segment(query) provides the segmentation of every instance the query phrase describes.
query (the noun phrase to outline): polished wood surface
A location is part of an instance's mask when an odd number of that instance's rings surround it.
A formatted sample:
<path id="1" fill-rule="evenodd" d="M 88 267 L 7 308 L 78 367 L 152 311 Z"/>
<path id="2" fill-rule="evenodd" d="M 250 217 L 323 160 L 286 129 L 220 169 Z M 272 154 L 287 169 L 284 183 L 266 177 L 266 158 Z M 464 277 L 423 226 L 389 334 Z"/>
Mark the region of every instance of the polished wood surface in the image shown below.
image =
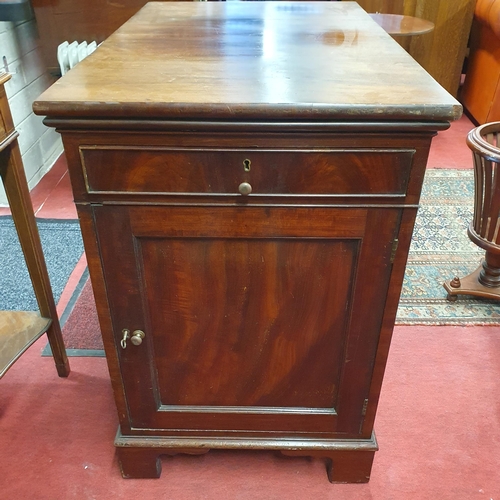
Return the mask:
<path id="1" fill-rule="evenodd" d="M 54 300 L 33 210 L 17 138 L 18 134 L 15 130 L 6 95 L 4 85 L 11 77 L 7 74 L 0 74 L 0 154 L 0 172 L 14 222 L 42 318 L 28 314 L 9 313 L 3 316 L 2 334 L 0 338 L 2 357 L 0 364 L 0 375 L 1 377 L 17 358 L 39 337 L 46 332 L 59 376 L 66 377 L 70 370 Z M 20 329 L 9 333 L 4 330 L 10 327 Z"/>
<path id="2" fill-rule="evenodd" d="M 430 32 L 434 29 L 434 24 L 433 22 L 411 16 L 400 15 L 396 14 L 370 13 L 370 17 L 388 33 L 394 36 L 412 36 L 424 34 Z"/>
<path id="3" fill-rule="evenodd" d="M 38 114 L 65 116 L 91 116 L 97 113 L 107 116 L 207 118 L 207 106 L 213 119 L 251 119 L 267 115 L 282 119 L 320 120 L 333 114 L 338 118 L 377 119 L 395 117 L 416 120 L 431 118 L 456 119 L 461 112 L 461 107 L 404 53 L 354 2 L 251 2 L 173 3 L 151 2 L 88 57 L 61 79 L 34 104 Z"/>
<path id="4" fill-rule="evenodd" d="M 108 287 L 117 290 L 129 285 L 136 291 L 114 297 L 117 323 L 124 325 L 147 325 L 145 347 L 119 350 L 133 427 L 166 428 L 212 432 L 244 429 L 277 434 L 295 429 L 297 434 L 355 437 L 359 429 L 361 416 L 352 399 L 362 402 L 368 380 L 363 376 L 365 356 L 371 357 L 376 346 L 368 333 L 376 330 L 381 319 L 384 297 L 379 288 L 354 290 L 354 273 L 371 276 L 382 288 L 387 285 L 391 249 L 386 243 L 394 238 L 399 212 L 386 209 L 379 212 L 356 209 L 240 208 L 172 208 L 147 206 L 121 210 L 95 207 L 95 215 Z M 375 308 L 370 316 L 355 313 L 366 299 Z M 152 383 L 153 391 L 146 394 L 134 381 L 138 376 L 146 386 Z M 144 314 L 132 306 L 139 300 L 144 302 Z M 347 355 L 350 359 L 348 371 L 345 366 Z M 144 290 L 142 298 L 135 293 Z"/>
<path id="5" fill-rule="evenodd" d="M 373 426 L 431 139 L 462 111 L 459 104 L 428 76 L 402 48 L 354 3 L 209 2 L 188 4 L 150 4 L 37 101 L 34 108 L 62 133 L 120 422 L 115 443 L 123 477 L 158 477 L 161 471 L 160 455 L 201 454 L 210 449 L 273 449 L 292 456 L 306 455 L 326 459 L 331 482 L 367 482 L 377 446 Z"/>
<path id="6" fill-rule="evenodd" d="M 332 150 L 313 152 L 306 150 L 273 151 L 259 152 L 241 149 L 212 151 L 174 148 L 116 148 L 92 147 L 81 151 L 89 192 L 118 192 L 139 193 L 164 192 L 221 193 L 236 194 L 240 183 L 251 179 L 252 192 L 254 196 L 273 194 L 372 194 L 405 193 L 407 177 L 414 151 L 359 151 L 355 153 Z M 384 162 L 386 174 L 382 177 L 375 167 Z M 205 169 L 206 164 L 214 165 L 210 170 Z M 244 162 L 249 162 L 247 171 Z"/>

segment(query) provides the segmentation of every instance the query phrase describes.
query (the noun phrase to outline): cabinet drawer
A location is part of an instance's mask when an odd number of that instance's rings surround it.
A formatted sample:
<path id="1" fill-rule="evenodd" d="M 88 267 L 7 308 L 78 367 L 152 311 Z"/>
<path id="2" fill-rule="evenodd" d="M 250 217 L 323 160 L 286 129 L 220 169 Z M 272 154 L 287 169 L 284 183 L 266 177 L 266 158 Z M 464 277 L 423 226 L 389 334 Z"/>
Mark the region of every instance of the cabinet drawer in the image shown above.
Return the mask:
<path id="1" fill-rule="evenodd" d="M 238 188 L 243 181 L 252 185 L 252 195 L 294 195 L 367 194 L 372 195 L 405 194 L 414 150 L 327 150 L 301 150 L 177 149 L 143 149 L 136 147 L 82 147 L 80 149 L 88 193 L 117 193 L 226 194 L 239 195 Z"/>

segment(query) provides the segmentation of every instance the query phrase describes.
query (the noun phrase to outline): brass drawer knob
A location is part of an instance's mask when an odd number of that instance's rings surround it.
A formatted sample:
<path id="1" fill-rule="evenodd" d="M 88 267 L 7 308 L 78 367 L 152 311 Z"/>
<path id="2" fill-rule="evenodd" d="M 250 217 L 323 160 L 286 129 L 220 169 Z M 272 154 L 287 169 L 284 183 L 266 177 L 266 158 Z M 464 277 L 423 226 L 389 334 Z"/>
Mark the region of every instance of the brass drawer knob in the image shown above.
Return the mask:
<path id="1" fill-rule="evenodd" d="M 252 191 L 252 186 L 247 182 L 242 182 L 239 186 L 239 192 L 243 195 L 249 195 Z"/>

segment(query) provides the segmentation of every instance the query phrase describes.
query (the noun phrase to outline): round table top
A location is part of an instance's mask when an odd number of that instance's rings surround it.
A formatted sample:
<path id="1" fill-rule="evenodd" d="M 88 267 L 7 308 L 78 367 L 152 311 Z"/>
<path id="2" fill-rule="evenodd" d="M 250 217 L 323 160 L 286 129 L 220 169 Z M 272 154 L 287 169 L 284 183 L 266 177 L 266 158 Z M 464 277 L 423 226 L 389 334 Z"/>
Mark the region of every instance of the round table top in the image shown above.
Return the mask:
<path id="1" fill-rule="evenodd" d="M 434 23 L 430 21 L 415 17 L 395 14 L 375 13 L 370 13 L 370 15 L 374 21 L 382 27 L 388 34 L 396 36 L 409 36 L 418 35 L 430 32 L 434 29 Z"/>

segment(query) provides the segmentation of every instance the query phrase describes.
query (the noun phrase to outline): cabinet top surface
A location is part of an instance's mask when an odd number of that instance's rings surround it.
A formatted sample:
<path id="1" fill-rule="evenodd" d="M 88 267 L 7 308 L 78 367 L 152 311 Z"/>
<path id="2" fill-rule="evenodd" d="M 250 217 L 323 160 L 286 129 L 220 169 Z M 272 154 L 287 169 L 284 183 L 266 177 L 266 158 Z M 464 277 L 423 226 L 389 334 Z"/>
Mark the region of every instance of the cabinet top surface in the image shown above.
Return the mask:
<path id="1" fill-rule="evenodd" d="M 247 119 L 358 120 L 453 120 L 460 116 L 462 107 L 354 2 L 150 2 L 110 37 L 92 54 L 61 78 L 33 104 L 37 114 L 55 117 L 104 117 L 243 120 Z"/>

